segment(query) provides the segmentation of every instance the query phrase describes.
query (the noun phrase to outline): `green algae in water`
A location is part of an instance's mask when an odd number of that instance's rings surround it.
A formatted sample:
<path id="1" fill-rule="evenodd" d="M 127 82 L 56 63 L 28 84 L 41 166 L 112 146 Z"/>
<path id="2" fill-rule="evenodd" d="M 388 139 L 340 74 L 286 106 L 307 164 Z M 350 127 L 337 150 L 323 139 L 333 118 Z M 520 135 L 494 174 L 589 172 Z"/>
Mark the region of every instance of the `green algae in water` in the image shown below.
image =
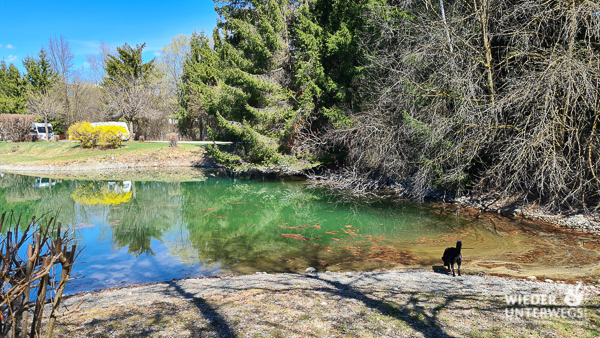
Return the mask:
<path id="1" fill-rule="evenodd" d="M 600 257 L 597 237 L 564 231 L 543 224 L 511 220 L 491 215 L 469 217 L 442 206 L 355 199 L 339 202 L 325 191 L 310 189 L 301 181 L 257 180 L 238 180 L 209 171 L 196 173 L 193 181 L 135 181 L 134 177 L 117 180 L 97 180 L 49 179 L 7 174 L 0 181 L 0 202 L 3 210 L 12 210 L 27 217 L 60 210 L 59 220 L 74 230 L 80 247 L 85 246 L 82 264 L 77 265 L 75 271 L 86 278 L 74 281 L 73 292 L 190 277 L 261 272 L 303 272 L 309 265 L 323 271 L 388 269 L 397 267 L 440 268 L 443 249 L 454 245 L 457 239 L 463 240 L 463 273 L 481 272 L 518 276 L 533 275 L 567 279 L 596 278 L 600 274 L 596 263 Z"/>

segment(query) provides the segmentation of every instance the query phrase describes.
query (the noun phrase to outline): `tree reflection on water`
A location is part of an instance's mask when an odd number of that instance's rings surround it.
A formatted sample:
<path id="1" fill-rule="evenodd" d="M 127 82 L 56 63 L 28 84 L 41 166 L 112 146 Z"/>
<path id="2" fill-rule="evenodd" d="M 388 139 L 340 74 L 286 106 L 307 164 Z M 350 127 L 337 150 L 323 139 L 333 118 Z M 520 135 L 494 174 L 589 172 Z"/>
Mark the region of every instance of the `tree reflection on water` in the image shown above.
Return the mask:
<path id="1" fill-rule="evenodd" d="M 487 220 L 461 216 L 438 205 L 422 205 L 411 203 L 395 203 L 381 199 L 371 203 L 358 199 L 350 199 L 339 202 L 331 195 L 324 191 L 310 189 L 302 182 L 266 180 L 240 180 L 208 173 L 201 181 L 179 181 L 53 180 L 8 174 L 0 179 L 0 201 L 4 209 L 29 217 L 57 210 L 64 225 L 74 228 L 79 241 L 85 246 L 85 263 L 78 267 L 83 274 L 96 275 L 98 280 L 112 278 L 119 283 L 130 280 L 150 282 L 163 278 L 179 278 L 203 271 L 212 274 L 267 272 L 300 272 L 310 265 L 320 270 L 369 270 L 401 266 L 429 267 L 441 264 L 440 252 L 460 239 L 472 250 L 465 252 L 466 261 L 465 268 L 526 274 L 533 269 L 541 269 L 550 274 L 557 264 L 550 264 L 547 257 L 534 257 L 524 265 L 519 259 L 526 256 L 531 247 L 557 254 L 551 258 L 579 274 L 594 275 L 592 263 L 600 258 L 599 251 L 578 246 L 573 234 L 554 233 L 547 237 L 548 229 L 534 223 L 516 222 L 506 219 Z M 110 274 L 120 268 L 118 278 Z"/>

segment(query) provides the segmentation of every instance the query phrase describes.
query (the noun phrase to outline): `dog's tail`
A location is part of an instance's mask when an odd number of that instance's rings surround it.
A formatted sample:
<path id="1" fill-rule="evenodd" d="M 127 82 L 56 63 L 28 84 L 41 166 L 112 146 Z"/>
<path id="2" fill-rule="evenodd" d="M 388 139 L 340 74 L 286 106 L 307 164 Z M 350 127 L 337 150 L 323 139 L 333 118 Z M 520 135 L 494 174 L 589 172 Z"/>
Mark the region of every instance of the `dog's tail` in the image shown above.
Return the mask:
<path id="1" fill-rule="evenodd" d="M 462 244 L 462 243 L 459 239 L 456 244 L 456 250 L 457 248 L 459 253 L 461 252 Z"/>

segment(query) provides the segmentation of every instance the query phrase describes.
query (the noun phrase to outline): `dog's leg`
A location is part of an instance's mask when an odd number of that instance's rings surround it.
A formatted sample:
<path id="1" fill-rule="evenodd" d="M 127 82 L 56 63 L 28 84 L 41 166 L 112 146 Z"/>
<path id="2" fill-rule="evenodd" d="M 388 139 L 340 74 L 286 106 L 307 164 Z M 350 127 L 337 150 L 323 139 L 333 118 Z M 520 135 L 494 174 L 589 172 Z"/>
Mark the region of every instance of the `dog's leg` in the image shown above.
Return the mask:
<path id="1" fill-rule="evenodd" d="M 461 266 L 461 262 L 460 261 L 457 263 L 458 269 L 457 267 L 458 271 L 458 275 L 461 276 L 460 270 Z"/>
<path id="2" fill-rule="evenodd" d="M 455 277 L 455 273 L 454 264 L 452 261 L 450 264 L 451 265 L 452 273 L 453 277 Z"/>

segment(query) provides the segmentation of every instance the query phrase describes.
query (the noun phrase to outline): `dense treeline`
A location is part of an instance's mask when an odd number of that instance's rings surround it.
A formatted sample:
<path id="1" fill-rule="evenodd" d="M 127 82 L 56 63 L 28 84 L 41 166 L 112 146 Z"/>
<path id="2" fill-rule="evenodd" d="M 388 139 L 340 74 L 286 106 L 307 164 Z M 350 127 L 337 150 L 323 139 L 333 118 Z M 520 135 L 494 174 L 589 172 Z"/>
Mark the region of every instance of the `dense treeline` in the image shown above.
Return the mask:
<path id="1" fill-rule="evenodd" d="M 173 129 L 168 122 L 168 118 L 177 108 L 176 94 L 178 83 L 172 76 L 179 66 L 174 60 L 181 54 L 187 52 L 187 47 L 181 47 L 182 39 L 187 46 L 187 38 L 179 36 L 174 38 L 172 43 L 161 50 L 163 57 L 159 62 L 150 61 L 143 63 L 142 56 L 143 44 L 132 47 L 128 44 L 114 49 L 101 43 L 98 55 L 88 55 L 89 68 L 76 69 L 73 64 L 73 56 L 68 41 L 62 37 L 49 37 L 48 44 L 41 49 L 37 56 L 29 56 L 23 59 L 23 73 L 13 64 L 7 65 L 5 61 L 0 61 L 0 114 L 28 114 L 35 115 L 38 122 L 52 122 L 55 130 L 56 134 L 64 134 L 70 126 L 79 121 L 99 122 L 121 120 L 129 123 L 132 133 L 150 138 L 159 138 Z M 0 138 L 6 138 L 6 132 L 0 125 Z"/>
<path id="2" fill-rule="evenodd" d="M 358 37 L 367 19 L 362 15 L 377 1 L 293 1 L 270 0 L 266 1 L 216 1 L 219 20 L 211 39 L 200 33 L 192 37 L 192 51 L 184 66 L 182 81 L 180 121 L 202 120 L 209 124 L 209 131 L 213 137 L 242 141 L 239 151 L 233 154 L 224 154 L 215 147 L 211 151 L 213 156 L 222 162 L 236 165 L 299 164 L 309 165 L 319 160 L 315 151 L 319 136 L 331 125 L 351 125 L 350 113 L 358 108 L 360 100 L 358 89 L 364 55 L 360 48 Z"/>
<path id="3" fill-rule="evenodd" d="M 554 206 L 598 207 L 600 156 L 597 130 L 599 115 L 599 71 L 600 5 L 590 1 L 501 1 L 480 0 L 444 2 L 445 13 L 429 1 L 399 1 L 375 8 L 368 15 L 372 33 L 362 36 L 369 58 L 369 75 L 365 95 L 368 106 L 357 117 L 359 121 L 355 127 L 334 131 L 333 139 L 346 145 L 354 140 L 354 147 L 349 147 L 349 159 L 359 172 L 406 180 L 413 194 L 419 195 L 431 188 L 463 189 L 469 187 L 518 195 Z"/>
<path id="4" fill-rule="evenodd" d="M 199 115 L 214 136 L 243 141 L 241 148 L 227 155 L 213 148 L 213 155 L 222 162 L 236 165 L 302 162 L 327 164 L 338 170 L 337 182 L 358 189 L 398 185 L 411 196 L 422 197 L 431 189 L 496 191 L 538 201 L 554 206 L 597 207 L 600 188 L 598 122 L 600 6 L 592 1 L 474 0 L 470 1 L 389 0 L 385 1 L 217 1 L 220 19 L 211 39 L 201 33 L 192 37 L 192 51 L 183 69 L 180 120 Z"/>

